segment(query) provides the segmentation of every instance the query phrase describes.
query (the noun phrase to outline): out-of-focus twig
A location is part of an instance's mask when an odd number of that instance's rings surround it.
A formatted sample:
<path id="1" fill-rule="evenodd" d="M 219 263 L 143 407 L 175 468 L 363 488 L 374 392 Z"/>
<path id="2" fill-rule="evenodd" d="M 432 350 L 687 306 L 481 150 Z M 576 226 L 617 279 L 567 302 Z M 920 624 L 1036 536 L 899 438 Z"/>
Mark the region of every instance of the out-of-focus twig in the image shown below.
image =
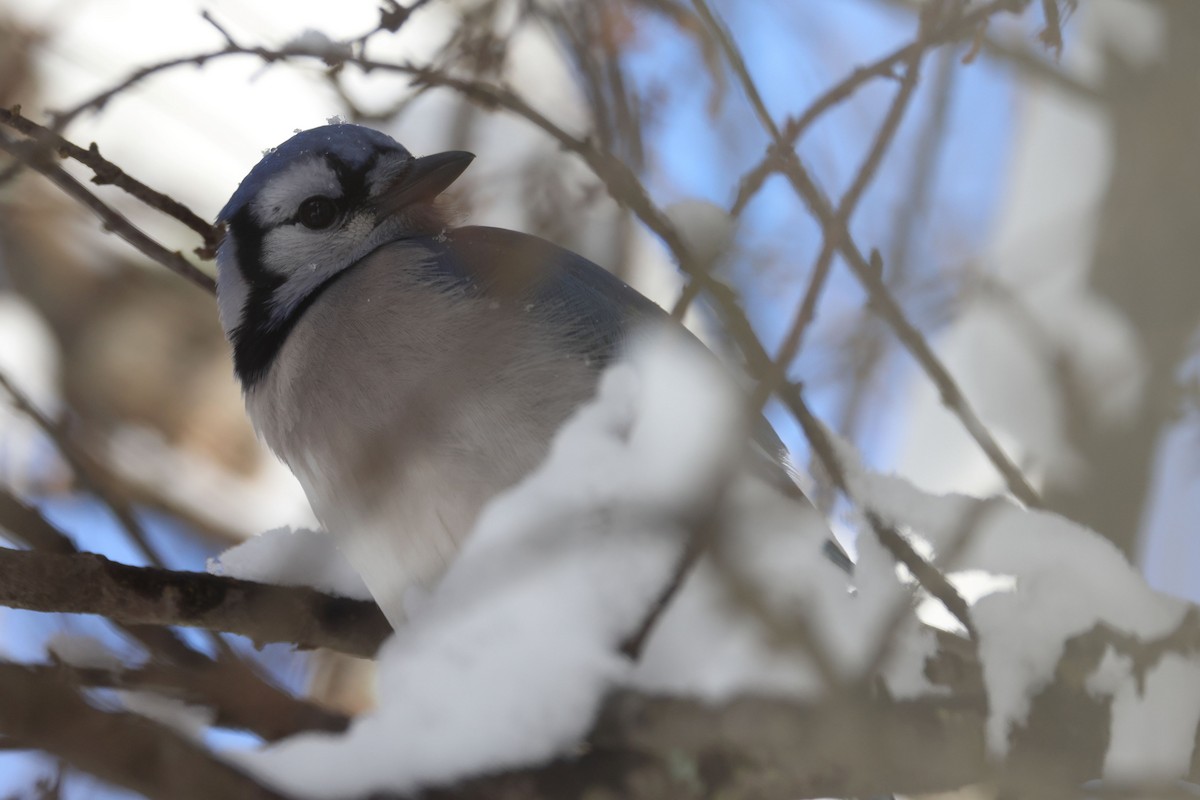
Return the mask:
<path id="1" fill-rule="evenodd" d="M 281 691 L 266 691 L 242 681 L 232 680 L 225 663 L 202 668 L 188 668 L 173 664 L 152 662 L 138 667 L 115 669 L 55 663 L 43 666 L 31 665 L 30 669 L 67 676 L 82 687 L 116 689 L 156 695 L 213 710 L 213 724 L 220 727 L 251 731 L 267 741 L 276 741 L 298 733 L 310 731 L 344 732 L 351 722 L 346 716 L 308 703 L 299 703 Z"/>
<path id="2" fill-rule="evenodd" d="M 838 242 L 827 233 L 823 238 L 822 247 L 810 273 L 810 280 L 793 320 L 773 361 L 773 368 L 766 380 L 761 380 L 755 393 L 755 406 L 760 408 L 785 378 L 788 368 L 801 349 L 805 332 L 815 319 L 817 305 L 826 284 Z M 903 116 L 910 103 L 919 79 L 921 61 L 926 49 L 916 48 L 906 63 L 901 83 L 870 148 L 861 166 L 838 206 L 837 217 L 843 225 L 847 225 L 894 137 Z M 755 91 L 747 73 L 743 79 L 747 91 Z M 778 130 L 772 126 L 772 136 L 778 136 Z"/>
<path id="3" fill-rule="evenodd" d="M 6 375 L 0 372 L 0 387 L 6 391 L 18 409 L 32 420 L 52 441 L 74 471 L 77 480 L 94 493 L 111 511 L 134 544 L 151 564 L 162 568 L 163 562 L 149 541 L 145 529 L 137 518 L 133 507 L 116 493 L 93 478 L 92 460 L 61 427 L 48 418 Z"/>
<path id="4" fill-rule="evenodd" d="M 212 755 L 202 745 L 165 726 L 131 713 L 101 711 L 89 704 L 66 676 L 0 661 L 0 730 L 6 735 L 57 756 L 76 767 L 116 785 L 131 789 L 152 798 L 176 798 L 180 800 L 280 800 L 284 799 Z"/>
<path id="5" fill-rule="evenodd" d="M 911 242 L 917 234 L 918 221 L 926 211 L 934 184 L 937 161 L 948 126 L 954 78 L 958 70 L 957 60 L 951 50 L 942 50 L 935 66 L 931 88 L 931 107 L 917 138 L 908 185 L 902 194 L 903 200 L 897 207 L 891 230 L 891 240 L 887 261 L 889 286 L 902 288 L 909 276 Z M 882 331 L 865 319 L 863 324 L 855 326 L 856 333 L 851 340 L 859 345 L 849 355 L 855 369 L 849 380 L 850 387 L 840 415 L 842 421 L 837 427 L 846 438 L 853 442 L 862 411 L 869 395 L 868 389 L 876 369 L 886 352 L 886 341 Z"/>
<path id="6" fill-rule="evenodd" d="M 74 543 L 64 534 L 49 522 L 36 507 L 28 505 L 5 488 L 0 485 L 0 527 L 6 531 L 9 538 L 36 549 L 48 552 L 63 553 L 77 552 Z"/>
<path id="7" fill-rule="evenodd" d="M 1102 92 L 1044 58 L 1036 49 L 1009 42 L 1004 39 L 978 31 L 975 40 L 981 53 L 1004 65 L 1014 67 L 1021 75 L 1041 85 L 1048 85 L 1077 99 L 1093 103 L 1103 100 Z M 925 6 L 924 0 L 880 0 L 888 5 L 919 13 Z"/>
<path id="8" fill-rule="evenodd" d="M 1000 13 L 1022 11 L 1027 0 L 993 0 L 921 34 L 917 39 L 896 49 L 866 66 L 858 69 L 823 93 L 799 115 L 790 119 L 782 126 L 781 141 L 773 141 L 763 159 L 743 177 L 731 210 L 735 216 L 740 215 L 752 197 L 758 193 L 767 177 L 781 169 L 781 152 L 790 151 L 809 126 L 833 107 L 849 98 L 860 86 L 873 79 L 884 77 L 894 77 L 894 68 L 913 57 L 914 52 L 969 36 L 992 17 Z"/>

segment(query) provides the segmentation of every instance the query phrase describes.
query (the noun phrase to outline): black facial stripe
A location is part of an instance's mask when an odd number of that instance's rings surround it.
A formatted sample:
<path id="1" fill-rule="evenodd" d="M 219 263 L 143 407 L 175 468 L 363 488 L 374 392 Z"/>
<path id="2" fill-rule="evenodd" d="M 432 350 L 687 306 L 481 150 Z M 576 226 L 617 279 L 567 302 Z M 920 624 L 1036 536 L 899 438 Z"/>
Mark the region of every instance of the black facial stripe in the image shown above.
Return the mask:
<path id="1" fill-rule="evenodd" d="M 327 153 L 325 157 L 326 162 L 337 176 L 343 192 L 340 201 L 344 208 L 352 208 L 359 207 L 369 199 L 369 188 L 367 184 L 367 176 L 378 160 L 379 152 L 375 151 L 362 166 L 356 169 L 351 167 L 335 155 Z"/>
<path id="2" fill-rule="evenodd" d="M 284 278 L 266 269 L 262 258 L 263 240 L 266 232 L 256 224 L 248 207 L 244 207 L 233 216 L 229 223 L 230 233 L 237 247 L 236 262 L 249 288 L 249 292 L 242 310 L 240 323 L 231 333 L 235 373 L 247 389 L 263 377 L 280 344 L 272 342 L 272 330 L 269 309 L 270 298 L 284 282 Z"/>

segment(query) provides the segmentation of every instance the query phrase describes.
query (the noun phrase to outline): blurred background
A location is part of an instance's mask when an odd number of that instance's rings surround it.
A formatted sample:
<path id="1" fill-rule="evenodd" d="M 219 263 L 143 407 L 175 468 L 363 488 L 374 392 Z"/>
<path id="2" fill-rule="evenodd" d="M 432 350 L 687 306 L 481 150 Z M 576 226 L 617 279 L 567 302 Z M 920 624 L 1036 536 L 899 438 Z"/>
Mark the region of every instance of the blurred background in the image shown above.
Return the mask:
<path id="1" fill-rule="evenodd" d="M 1161 590 L 1200 601 L 1200 336 L 1200 5 L 1191 0 L 1083 0 L 1065 20 L 1061 57 L 1036 40 L 1044 22 L 1037 2 L 1021 15 L 1000 15 L 976 38 L 926 55 L 917 93 L 850 227 L 861 246 L 879 249 L 886 282 L 1009 452 L 1059 512 L 1111 538 Z M 247 536 L 280 526 L 313 524 L 301 491 L 254 437 L 245 417 L 211 297 L 141 257 L 43 178 L 0 163 L 0 368 L 90 460 L 91 479 L 83 482 L 52 440 L 0 394 L 0 485 L 37 506 L 83 548 L 129 563 L 148 563 L 102 497 L 113 491 L 132 504 L 151 544 L 173 568 L 201 570 L 207 558 Z M 523 119 L 472 105 L 448 90 L 415 91 L 400 76 L 236 56 L 164 71 L 73 121 L 63 133 L 211 220 L 264 149 L 334 116 L 382 127 L 417 154 L 468 148 L 479 156 L 463 180 L 462 204 L 471 221 L 533 232 L 589 256 L 670 308 L 683 285 L 662 244 L 610 198 L 584 164 Z M 660 207 L 702 199 L 728 210 L 742 175 L 762 158 L 768 141 L 744 95 L 683 4 L 667 0 L 610 1 L 431 0 L 396 35 L 380 34 L 367 44 L 372 58 L 447 65 L 514 88 L 542 113 L 573 133 L 589 133 L 635 169 Z M 73 107 L 152 62 L 221 49 L 222 35 L 200 16 L 205 10 L 242 44 L 280 47 L 309 28 L 343 41 L 375 27 L 379 3 L 251 0 L 0 0 L 0 103 L 37 120 Z M 802 382 L 824 420 L 857 445 L 873 468 L 901 473 L 926 489 L 987 495 L 1003 491 L 1003 481 L 940 403 L 931 383 L 869 309 L 856 281 L 836 261 L 831 282 L 791 377 Z M 774 118 L 798 114 L 825 89 L 916 36 L 919 0 L 715 0 Z M 787 329 L 821 245 L 819 228 L 783 178 L 775 175 L 737 218 L 731 247 L 716 268 L 738 291 L 764 343 L 774 352 Z M 886 79 L 869 82 L 805 131 L 797 151 L 828 194 L 839 198 L 853 179 L 898 85 Z M 85 635 L 120 646 L 103 621 L 0 610 L 0 654 L 14 660 L 43 661 L 47 649 Z M 367 699 L 337 690 L 341 667 L 273 647 L 236 644 L 281 683 L 355 708 Z M 169 248 L 191 255 L 196 235 L 115 190 L 95 187 L 100 196 Z M 0 753 L 0 796 L 21 796 L 55 765 L 37 756 Z M 787 415 L 772 407 L 771 417 L 803 470 L 808 448 Z M 63 796 L 118 796 L 77 775 Z M 700 305 L 690 322 L 718 346 L 721 332 Z"/>

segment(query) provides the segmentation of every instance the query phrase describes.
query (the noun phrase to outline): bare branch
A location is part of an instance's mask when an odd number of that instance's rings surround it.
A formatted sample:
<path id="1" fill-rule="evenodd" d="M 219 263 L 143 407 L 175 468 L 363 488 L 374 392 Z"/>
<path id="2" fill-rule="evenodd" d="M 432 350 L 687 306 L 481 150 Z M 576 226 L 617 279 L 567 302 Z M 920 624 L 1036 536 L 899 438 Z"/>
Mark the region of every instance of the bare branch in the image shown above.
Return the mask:
<path id="1" fill-rule="evenodd" d="M 773 368 L 767 380 L 760 382 L 755 394 L 756 406 L 760 408 L 785 378 L 788 368 L 800 350 L 806 330 L 815 319 L 817 305 L 827 280 L 838 242 L 827 232 L 823 238 L 822 248 L 810 273 L 810 281 L 791 325 L 773 361 Z M 921 60 L 925 52 L 925 48 L 916 48 L 907 63 L 900 87 L 855 178 L 839 204 L 836 216 L 847 225 L 860 199 L 873 178 L 911 100 L 919 78 Z M 750 92 L 753 86 L 747 73 L 744 79 Z"/>
<path id="2" fill-rule="evenodd" d="M 90 168 L 94 174 L 92 182 L 98 185 L 114 185 L 146 204 L 177 220 L 201 236 L 207 251 L 214 251 L 219 243 L 220 235 L 216 228 L 183 204 L 167 195 L 152 188 L 128 175 L 125 171 L 100 155 L 98 147 L 94 142 L 87 150 L 23 116 L 18 106 L 12 109 L 0 109 L 0 123 L 8 126 L 28 137 L 45 149 L 47 154 L 55 152 L 64 157 L 69 157 Z"/>
<path id="3" fill-rule="evenodd" d="M 340 730 L 345 726 L 342 718 L 282 691 L 265 680 L 251 667 L 231 652 L 222 639 L 214 637 L 221 646 L 221 657 L 214 661 L 189 647 L 169 628 L 123 623 L 111 619 L 158 658 L 137 671 L 137 677 L 159 682 L 195 702 L 213 708 L 221 724 L 248 729 L 269 740 L 306 730 Z M 8 530 L 11 537 L 39 550 L 59 554 L 78 552 L 70 539 L 46 520 L 38 511 L 5 492 L 0 492 L 0 525 Z M 0 549 L 0 556 L 13 551 Z"/>
<path id="4" fill-rule="evenodd" d="M 275 586 L 222 576 L 124 565 L 90 553 L 64 554 L 0 549 L 0 605 L 44 612 L 98 614 L 124 625 L 177 625 L 240 634 L 258 643 L 289 642 L 305 648 L 324 647 L 369 658 L 392 630 L 374 603 L 323 594 L 312 589 Z"/>
<path id="5" fill-rule="evenodd" d="M 63 169 L 52 161 L 53 156 L 48 156 L 43 147 L 34 142 L 18 142 L 0 135 L 0 148 L 46 177 L 77 201 L 97 215 L 103 221 L 105 229 L 115 233 L 144 255 L 210 293 L 215 292 L 215 281 L 188 261 L 178 251 L 170 251 L 136 227 L 126 218 L 97 197 Z"/>
<path id="6" fill-rule="evenodd" d="M 833 107 L 849 98 L 866 82 L 880 77 L 894 77 L 895 68 L 912 57 L 915 51 L 959 40 L 970 35 L 989 19 L 999 13 L 1022 11 L 1025 4 L 1024 0 L 994 0 L 963 15 L 946 20 L 941 27 L 923 32 L 916 40 L 898 48 L 865 67 L 861 67 L 818 97 L 798 116 L 787 121 L 783 128 L 782 139 L 786 144 L 786 150 L 791 150 L 809 126 Z M 767 153 L 757 166 L 747 172 L 740 185 L 731 211 L 738 216 L 771 174 L 781 169 L 778 142 L 773 141 Z"/>

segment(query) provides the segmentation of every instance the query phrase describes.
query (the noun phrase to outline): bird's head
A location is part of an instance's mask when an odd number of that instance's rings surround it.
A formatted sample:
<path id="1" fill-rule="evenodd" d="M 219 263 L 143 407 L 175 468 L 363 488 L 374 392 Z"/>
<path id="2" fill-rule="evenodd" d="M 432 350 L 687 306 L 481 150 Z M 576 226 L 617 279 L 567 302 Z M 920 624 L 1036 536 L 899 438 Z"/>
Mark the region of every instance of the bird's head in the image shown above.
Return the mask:
<path id="1" fill-rule="evenodd" d="M 243 180 L 217 218 L 227 226 L 227 234 L 218 251 L 218 302 L 222 326 L 234 346 L 235 367 L 245 386 L 261 375 L 269 361 L 254 354 L 268 351 L 273 339 L 281 337 L 307 299 L 329 280 L 383 244 L 414 236 L 437 234 L 448 224 L 435 199 L 464 171 L 474 157 L 469 152 L 453 151 L 417 158 L 385 133 L 354 124 L 334 124 L 303 131 L 267 153 Z"/>

